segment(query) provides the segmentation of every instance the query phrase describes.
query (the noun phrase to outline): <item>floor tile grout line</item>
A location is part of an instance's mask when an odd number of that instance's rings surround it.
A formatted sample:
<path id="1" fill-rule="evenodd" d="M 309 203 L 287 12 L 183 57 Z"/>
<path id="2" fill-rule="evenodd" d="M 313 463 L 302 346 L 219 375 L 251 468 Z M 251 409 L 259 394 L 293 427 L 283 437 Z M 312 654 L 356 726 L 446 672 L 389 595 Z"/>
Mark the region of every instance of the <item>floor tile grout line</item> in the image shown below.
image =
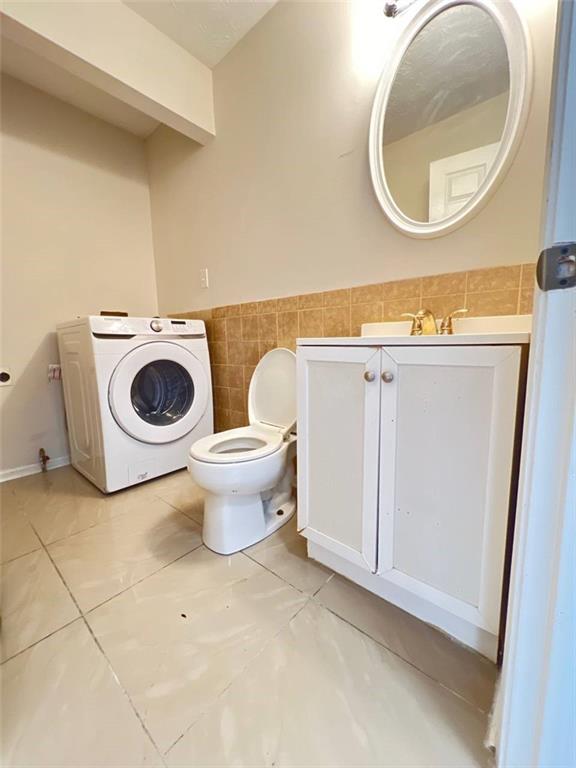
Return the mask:
<path id="1" fill-rule="evenodd" d="M 86 616 L 120 596 L 131 590 L 132 588 L 141 584 L 148 579 L 160 573 L 167 568 L 191 554 L 204 546 L 201 541 L 198 545 L 187 551 L 168 563 L 166 563 L 156 570 L 148 574 L 132 584 L 123 589 L 119 592 L 107 598 L 100 603 L 89 608 L 82 612 L 82 616 Z"/>
<path id="2" fill-rule="evenodd" d="M 314 595 L 311 599 L 314 603 L 327 611 L 366 637 L 421 674 L 458 698 L 475 710 L 487 715 L 489 713 L 470 701 L 461 694 L 454 690 L 444 683 L 438 680 L 423 670 L 414 663 L 405 658 L 384 643 L 378 640 L 367 632 L 322 603 Z"/>
<path id="3" fill-rule="evenodd" d="M 83 614 L 82 619 L 88 631 L 107 664 L 115 679 L 120 689 L 128 701 L 135 715 L 161 760 L 163 766 L 166 765 L 163 754 L 161 750 L 152 736 L 142 717 L 134 704 L 130 695 L 122 683 L 119 676 L 113 666 L 100 642 L 92 629 L 85 616 Z"/>
<path id="4" fill-rule="evenodd" d="M 40 638 L 36 640 L 29 645 L 8 657 L 0 662 L 0 666 L 4 665 L 30 650 L 39 644 L 53 636 L 62 630 L 70 626 L 83 618 L 80 613 L 78 616 Z"/>
<path id="5" fill-rule="evenodd" d="M 56 572 L 60 578 L 80 614 L 75 621 L 80 619 L 83 623 L 103 657 L 119 687 L 128 701 L 130 706 L 157 753 L 163 765 L 165 764 L 162 754 L 148 730 L 133 703 L 129 695 L 120 680 L 116 672 L 95 635 L 77 601 L 60 570 L 53 559 L 45 546 L 43 545 L 46 553 Z M 36 533 L 34 526 L 30 523 Z"/>
<path id="6" fill-rule="evenodd" d="M 297 611 L 283 624 L 278 629 L 263 645 L 260 649 L 242 668 L 217 695 L 213 702 L 209 704 L 205 710 L 197 716 L 195 720 L 191 723 L 186 728 L 163 754 L 166 758 L 170 751 L 189 733 L 191 729 L 209 713 L 236 682 L 245 674 L 248 669 L 279 636 L 296 618 L 309 604 L 312 598 L 309 596 L 305 595 L 306 599 Z"/>
<path id="7" fill-rule="evenodd" d="M 31 554 L 35 553 L 43 549 L 42 543 L 38 547 L 25 553 L 16 556 L 4 561 L 0 562 L 0 568 L 1 568 Z"/>
<path id="8" fill-rule="evenodd" d="M 273 575 L 297 591 L 309 598 L 314 596 L 329 580 L 334 574 L 330 574 L 330 576 L 316 591 L 311 594 L 293 584 L 285 578 L 273 570 L 256 559 L 245 550 L 241 550 L 239 551 L 251 560 L 251 561 L 260 566 Z"/>

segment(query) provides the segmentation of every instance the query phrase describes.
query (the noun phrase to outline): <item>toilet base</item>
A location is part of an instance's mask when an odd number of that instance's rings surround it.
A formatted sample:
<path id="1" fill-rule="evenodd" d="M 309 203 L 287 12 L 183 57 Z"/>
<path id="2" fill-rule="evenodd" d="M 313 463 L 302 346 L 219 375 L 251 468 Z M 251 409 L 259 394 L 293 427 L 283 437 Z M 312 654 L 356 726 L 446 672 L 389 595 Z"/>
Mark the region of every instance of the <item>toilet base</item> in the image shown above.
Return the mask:
<path id="1" fill-rule="evenodd" d="M 204 516 L 202 537 L 205 545 L 211 550 L 219 554 L 228 555 L 246 548 L 266 538 L 288 522 L 296 511 L 296 502 L 291 492 L 280 494 L 269 494 L 272 498 L 266 499 L 266 494 L 236 495 L 224 496 L 207 493 L 205 497 Z"/>

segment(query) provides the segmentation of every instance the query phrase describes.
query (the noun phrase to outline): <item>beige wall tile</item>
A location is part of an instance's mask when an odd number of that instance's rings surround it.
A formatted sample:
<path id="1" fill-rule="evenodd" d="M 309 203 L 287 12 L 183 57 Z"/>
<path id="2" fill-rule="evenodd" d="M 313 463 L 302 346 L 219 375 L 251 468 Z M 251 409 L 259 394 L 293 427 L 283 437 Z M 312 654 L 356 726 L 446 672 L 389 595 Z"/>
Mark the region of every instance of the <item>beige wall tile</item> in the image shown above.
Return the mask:
<path id="1" fill-rule="evenodd" d="M 511 266 L 499 267 L 476 270 L 468 272 L 467 292 L 472 293 L 487 291 L 492 291 L 519 288 L 520 283 L 521 265 Z"/>
<path id="2" fill-rule="evenodd" d="M 363 323 L 378 322 L 382 320 L 382 305 L 379 303 L 374 303 L 370 304 L 360 304 L 351 306 L 351 315 L 350 319 L 351 327 L 351 335 L 356 336 L 360 335 L 361 330 L 361 326 Z"/>
<path id="3" fill-rule="evenodd" d="M 259 360 L 268 352 L 277 347 L 277 342 L 269 340 L 259 341 Z"/>
<path id="4" fill-rule="evenodd" d="M 234 388 L 229 390 L 229 410 L 242 412 L 245 408 L 245 397 L 243 388 Z"/>
<path id="5" fill-rule="evenodd" d="M 275 341 L 278 336 L 277 320 L 278 316 L 276 312 L 271 312 L 273 313 L 261 314 L 258 317 L 259 334 L 258 336 L 259 340 L 264 341 L 264 340 Z"/>
<path id="6" fill-rule="evenodd" d="M 230 405 L 230 399 L 229 395 L 230 391 L 227 387 L 213 386 L 213 401 L 215 410 L 225 410 L 229 409 Z"/>
<path id="7" fill-rule="evenodd" d="M 521 288 L 533 288 L 535 282 L 536 276 L 536 263 L 529 263 L 521 265 Z"/>
<path id="8" fill-rule="evenodd" d="M 291 296 L 277 299 L 277 311 L 279 312 L 297 310 L 298 308 L 298 296 Z"/>
<path id="9" fill-rule="evenodd" d="M 467 272 L 455 272 L 457 273 L 441 274 L 422 278 L 422 296 L 444 296 L 454 294 L 463 294 L 466 290 L 466 284 Z"/>
<path id="10" fill-rule="evenodd" d="M 519 292 L 516 290 L 499 290 L 482 293 L 471 293 L 467 294 L 466 301 L 470 316 L 483 316 L 517 314 Z"/>
<path id="11" fill-rule="evenodd" d="M 350 335 L 350 306 L 345 306 L 341 307 L 326 307 L 323 311 L 323 336 L 346 336 Z"/>
<path id="12" fill-rule="evenodd" d="M 465 308 L 465 293 L 443 296 L 435 296 L 423 297 L 421 303 L 422 308 L 428 309 L 434 314 L 437 319 L 444 317 L 457 309 Z"/>
<path id="13" fill-rule="evenodd" d="M 227 365 L 227 374 L 226 376 L 227 382 L 226 386 L 233 388 L 239 388 L 243 386 L 243 369 L 241 365 Z"/>
<path id="14" fill-rule="evenodd" d="M 302 337 L 319 337 L 323 336 L 323 313 L 322 309 L 311 309 L 298 312 L 299 318 L 299 326 L 298 335 Z"/>
<path id="15" fill-rule="evenodd" d="M 228 357 L 228 363 L 235 365 L 242 365 L 244 362 L 244 357 L 243 344 L 251 343 L 255 343 L 257 346 L 257 342 L 227 341 Z"/>
<path id="16" fill-rule="evenodd" d="M 214 307 L 212 310 L 212 314 L 213 318 L 223 318 L 227 316 L 226 311 L 227 307 L 223 306 L 221 307 Z"/>
<path id="17" fill-rule="evenodd" d="M 311 294 L 306 294 L 298 296 L 298 309 L 306 309 L 320 307 L 323 305 L 323 293 L 313 293 Z"/>
<path id="18" fill-rule="evenodd" d="M 278 338 L 296 338 L 298 334 L 298 313 L 295 311 L 290 311 L 286 312 L 278 312 Z"/>
<path id="19" fill-rule="evenodd" d="M 340 289 L 325 292 L 322 294 L 323 300 L 323 306 L 328 307 L 333 307 L 346 306 L 350 304 L 351 296 L 351 289 Z"/>
<path id="20" fill-rule="evenodd" d="M 351 289 L 351 304 L 373 304 L 381 301 L 382 297 L 382 287 L 380 283 L 375 285 L 370 285 L 355 287 Z"/>
<path id="21" fill-rule="evenodd" d="M 233 344 L 228 343 L 229 363 L 238 363 L 242 365 L 256 365 L 259 359 L 259 352 L 258 341 L 243 341 Z"/>
<path id="22" fill-rule="evenodd" d="M 229 411 L 229 428 L 232 429 L 238 428 L 247 425 L 247 418 L 245 413 L 243 412 Z"/>
<path id="23" fill-rule="evenodd" d="M 404 313 L 415 313 L 421 308 L 420 300 L 412 299 L 396 299 L 398 300 L 387 301 L 383 302 L 382 319 L 384 321 L 389 321 L 406 320 L 407 318 L 400 317 Z"/>
<path id="24" fill-rule="evenodd" d="M 227 370 L 228 366 L 216 364 L 211 364 L 212 383 L 214 387 L 228 387 L 228 381 Z"/>
<path id="25" fill-rule="evenodd" d="M 213 364 L 225 364 L 228 362 L 227 353 L 227 347 L 226 342 L 209 342 L 209 348 L 210 358 Z"/>
<path id="26" fill-rule="evenodd" d="M 219 409 L 214 411 L 214 426 L 215 432 L 219 432 L 224 431 L 229 428 L 229 411 L 226 409 Z"/>
<path id="27" fill-rule="evenodd" d="M 253 315 L 257 314 L 258 310 L 258 302 L 249 302 L 241 305 L 241 315 Z"/>
<path id="28" fill-rule="evenodd" d="M 258 316 L 254 314 L 255 315 L 246 315 L 241 318 L 242 322 L 242 340 L 258 340 Z"/>
<path id="29" fill-rule="evenodd" d="M 240 340 L 242 337 L 242 319 L 238 317 L 229 318 L 226 321 L 226 334 L 228 342 L 233 341 Z"/>
<path id="30" fill-rule="evenodd" d="M 275 313 L 277 311 L 277 307 L 278 299 L 269 299 L 271 300 L 266 300 L 258 302 L 258 313 L 261 314 Z"/>
<path id="31" fill-rule="evenodd" d="M 220 318 L 211 320 L 212 338 L 215 341 L 226 341 L 226 320 L 223 318 Z"/>
<path id="32" fill-rule="evenodd" d="M 247 392 L 252 377 L 256 366 L 247 366 L 249 365 L 243 367 L 243 383 L 245 391 Z"/>
<path id="33" fill-rule="evenodd" d="M 420 298 L 422 287 L 422 282 L 421 278 L 415 278 L 406 280 L 392 281 L 381 284 L 382 294 L 383 301 L 401 298 Z"/>
<path id="34" fill-rule="evenodd" d="M 519 314 L 531 314 L 533 310 L 533 296 L 534 292 L 533 288 L 524 287 L 520 290 L 519 307 Z"/>
<path id="35" fill-rule="evenodd" d="M 283 348 L 289 349 L 295 352 L 296 350 L 296 340 L 295 336 L 290 338 L 282 338 L 278 340 L 277 346 Z"/>

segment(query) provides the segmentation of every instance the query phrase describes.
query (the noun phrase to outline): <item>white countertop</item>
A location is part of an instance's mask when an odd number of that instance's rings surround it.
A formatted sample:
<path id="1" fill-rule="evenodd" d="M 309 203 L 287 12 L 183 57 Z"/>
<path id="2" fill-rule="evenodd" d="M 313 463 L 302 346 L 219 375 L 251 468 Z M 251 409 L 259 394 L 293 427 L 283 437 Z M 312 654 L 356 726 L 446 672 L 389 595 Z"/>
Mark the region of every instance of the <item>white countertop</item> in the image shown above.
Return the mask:
<path id="1" fill-rule="evenodd" d="M 466 334 L 444 335 L 414 336 L 406 335 L 384 336 L 332 337 L 304 338 L 297 338 L 297 346 L 434 346 L 500 345 L 528 344 L 530 340 L 530 333 L 526 332 L 504 333 Z"/>
<path id="2" fill-rule="evenodd" d="M 477 317 L 458 317 L 453 320 L 454 335 L 432 335 L 410 336 L 411 321 L 398 321 L 362 324 L 362 335 L 358 337 L 339 337 L 299 338 L 296 343 L 300 346 L 448 346 L 487 345 L 513 345 L 530 343 L 530 335 L 532 320 L 531 315 L 509 315 L 505 316 Z"/>

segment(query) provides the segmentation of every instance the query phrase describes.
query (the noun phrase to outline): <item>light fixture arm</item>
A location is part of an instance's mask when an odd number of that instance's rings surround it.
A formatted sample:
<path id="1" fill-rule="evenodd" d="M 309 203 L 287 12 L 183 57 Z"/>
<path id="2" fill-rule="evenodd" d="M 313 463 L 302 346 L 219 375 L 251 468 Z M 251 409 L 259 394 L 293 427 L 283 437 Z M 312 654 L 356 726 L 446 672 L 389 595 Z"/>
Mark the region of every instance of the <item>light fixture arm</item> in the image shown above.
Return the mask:
<path id="1" fill-rule="evenodd" d="M 416 0 L 399 0 L 399 2 L 385 2 L 384 9 L 384 16 L 392 18 L 400 14 L 408 8 Z"/>

